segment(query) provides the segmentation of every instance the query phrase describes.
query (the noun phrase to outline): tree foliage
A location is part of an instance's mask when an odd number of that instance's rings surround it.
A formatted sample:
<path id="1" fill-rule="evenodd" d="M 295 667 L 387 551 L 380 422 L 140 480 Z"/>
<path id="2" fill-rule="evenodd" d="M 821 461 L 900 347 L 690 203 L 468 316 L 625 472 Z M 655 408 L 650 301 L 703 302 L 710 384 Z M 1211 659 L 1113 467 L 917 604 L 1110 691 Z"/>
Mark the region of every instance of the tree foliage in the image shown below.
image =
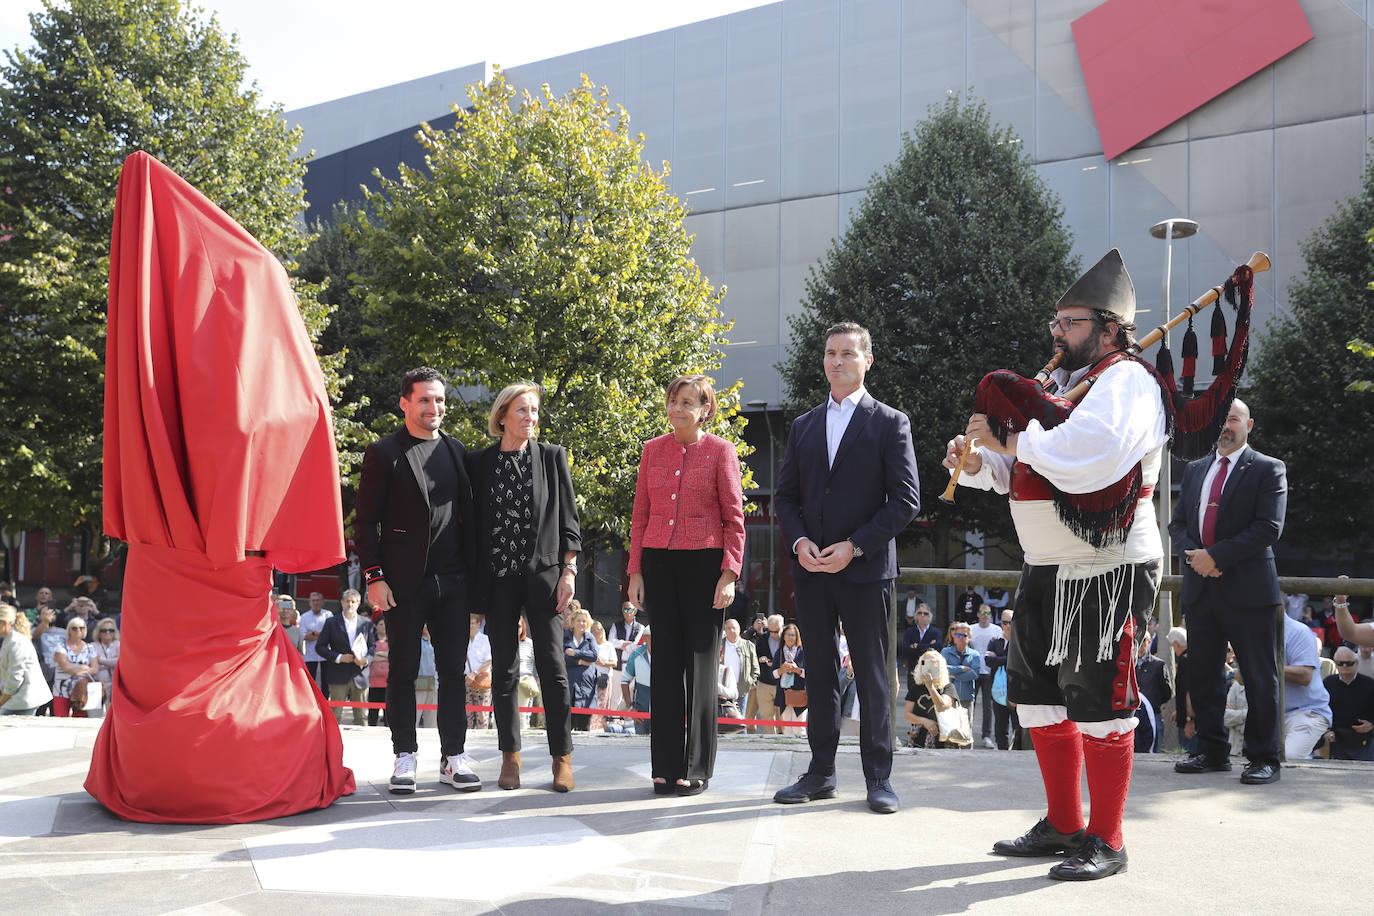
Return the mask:
<path id="1" fill-rule="evenodd" d="M 949 529 L 980 530 L 993 539 L 1013 535 L 1004 499 L 962 487 L 952 508 L 938 500 L 949 479 L 941 464 L 948 439 L 963 431 L 973 410 L 975 385 L 987 371 L 1009 367 L 1030 376 L 1046 362 L 1052 351 L 1045 324 L 1055 302 L 1076 276 L 1077 266 L 1059 202 L 1041 181 L 1013 132 L 993 125 L 983 104 L 952 98 L 936 106 L 904 139 L 898 158 L 874 179 L 848 227 L 809 278 L 802 310 L 791 318 L 791 341 L 780 369 L 797 412 L 821 402 L 829 391 L 821 366 L 825 329 L 842 320 L 857 321 L 872 332 L 875 359 L 865 382 L 870 394 L 909 415 L 921 481 L 922 517 L 934 525 L 909 527 L 905 541 L 943 540 Z"/>
<path id="2" fill-rule="evenodd" d="M 718 312 L 722 290 L 712 288 L 689 256 L 690 238 L 682 227 L 683 205 L 670 193 L 664 175 L 641 160 L 642 139 L 629 134 L 629 116 L 584 77 L 581 86 L 565 94 L 516 92 L 499 71 L 489 83 L 470 87 L 468 107 L 454 106 L 458 121 L 452 130 L 421 129 L 427 169 L 400 168 L 396 180 L 385 180 L 350 223 L 359 255 L 357 287 L 365 302 L 366 331 L 384 342 L 375 370 L 392 380 L 407 368 L 427 363 L 447 372 L 460 394 L 450 405 L 449 426 L 468 445 L 486 445 L 486 416 L 492 394 L 511 381 L 528 378 L 544 386 L 541 438 L 568 447 L 583 527 L 622 539 L 627 535 L 640 449 L 646 439 L 665 432 L 664 385 L 681 372 L 713 372 L 720 367 L 728 324 Z M 739 443 L 738 384 L 721 386 L 722 413 L 715 430 Z"/>
<path id="3" fill-rule="evenodd" d="M 124 158 L 143 148 L 180 173 L 255 235 L 269 250 L 290 261 L 307 241 L 298 224 L 304 205 L 300 182 L 305 163 L 292 159 L 299 137 L 282 120 L 280 106 L 264 106 L 256 87 L 242 87 L 247 65 L 233 37 L 177 0 L 46 0 L 43 11 L 31 15 L 32 46 L 7 52 L 0 73 L 0 307 L 0 456 L 0 517 L 29 527 L 99 529 L 101 497 L 101 432 L 109 247 L 116 184 Z M 302 298 L 302 313 L 313 334 L 319 331 L 328 315 L 309 295 Z M 337 394 L 336 360 L 324 359 L 325 371 Z"/>
<path id="4" fill-rule="evenodd" d="M 1374 273 L 1374 251 L 1367 236 L 1374 223 L 1374 160 L 1367 160 L 1362 193 L 1338 205 L 1332 215 L 1300 246 L 1307 269 L 1289 285 L 1287 310 L 1270 319 L 1252 360 L 1246 393 L 1256 424 L 1250 440 L 1262 451 L 1286 461 L 1290 487 L 1283 540 L 1312 552 L 1335 551 L 1343 555 L 1374 547 L 1374 531 L 1369 524 L 1374 505 L 1364 463 L 1374 450 L 1374 399 L 1357 387 L 1370 363 L 1347 345 L 1352 339 L 1374 340 L 1374 292 L 1369 285 Z"/>

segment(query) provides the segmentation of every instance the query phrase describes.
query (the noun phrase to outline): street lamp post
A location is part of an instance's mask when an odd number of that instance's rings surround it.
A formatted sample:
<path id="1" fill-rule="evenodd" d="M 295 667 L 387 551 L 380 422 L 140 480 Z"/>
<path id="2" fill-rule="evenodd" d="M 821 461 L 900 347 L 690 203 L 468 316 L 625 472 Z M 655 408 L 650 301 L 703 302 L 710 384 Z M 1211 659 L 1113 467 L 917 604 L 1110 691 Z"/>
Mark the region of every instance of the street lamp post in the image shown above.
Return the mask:
<path id="1" fill-rule="evenodd" d="M 1198 232 L 1199 225 L 1196 221 L 1179 216 L 1155 223 L 1149 230 L 1152 237 L 1166 240 L 1166 258 L 1162 284 L 1162 297 L 1163 319 L 1160 325 L 1166 329 L 1160 346 L 1169 347 L 1168 323 L 1171 319 L 1170 289 L 1172 265 L 1172 240 L 1190 238 Z M 1163 551 L 1164 575 L 1172 571 L 1172 548 L 1168 526 L 1172 512 L 1171 451 L 1166 443 L 1162 457 L 1158 487 L 1160 498 L 1159 526 Z M 1160 593 L 1160 630 L 1165 633 L 1173 626 L 1172 593 L 1166 590 Z M 1166 666 L 1172 669 L 1172 651 L 1165 652 L 1166 640 L 1159 640 L 1159 651 L 1165 658 Z"/>
<path id="2" fill-rule="evenodd" d="M 767 614 L 776 613 L 775 593 L 776 581 L 776 522 L 775 505 L 776 471 L 774 460 L 775 446 L 767 400 L 756 399 L 746 402 L 747 407 L 762 410 L 768 434 L 770 479 L 769 496 L 769 525 L 768 534 L 769 556 L 768 587 L 768 599 Z"/>

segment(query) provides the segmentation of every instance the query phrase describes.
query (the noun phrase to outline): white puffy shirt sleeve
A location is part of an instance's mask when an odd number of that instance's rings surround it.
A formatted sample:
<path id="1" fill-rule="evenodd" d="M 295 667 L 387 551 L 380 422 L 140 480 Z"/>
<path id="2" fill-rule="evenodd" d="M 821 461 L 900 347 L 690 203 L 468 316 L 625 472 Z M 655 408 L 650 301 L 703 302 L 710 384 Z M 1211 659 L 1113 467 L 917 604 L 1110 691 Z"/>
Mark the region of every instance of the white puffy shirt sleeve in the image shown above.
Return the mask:
<path id="1" fill-rule="evenodd" d="M 1159 386 L 1145 367 L 1126 359 L 1107 368 L 1066 421 L 1048 430 L 1033 419 L 1017 440 L 1017 458 L 1028 465 L 1064 493 L 1083 493 L 1097 491 L 1119 481 L 1136 464 L 1163 444 L 1166 438 L 1165 418 Z"/>
<path id="2" fill-rule="evenodd" d="M 1006 494 L 1010 491 L 1011 471 L 1015 459 L 1010 456 L 1004 455 L 984 449 L 979 452 L 983 463 L 976 474 L 971 474 L 966 470 L 960 473 L 959 485 L 985 490 L 991 490 L 1000 494 Z"/>

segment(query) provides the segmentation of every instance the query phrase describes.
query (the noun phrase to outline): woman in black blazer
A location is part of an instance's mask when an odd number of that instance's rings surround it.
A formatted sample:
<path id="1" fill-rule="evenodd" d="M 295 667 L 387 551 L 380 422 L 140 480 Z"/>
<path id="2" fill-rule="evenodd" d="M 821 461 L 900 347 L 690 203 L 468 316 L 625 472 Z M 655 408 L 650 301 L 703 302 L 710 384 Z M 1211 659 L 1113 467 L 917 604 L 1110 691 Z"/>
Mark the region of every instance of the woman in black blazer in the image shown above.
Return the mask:
<path id="1" fill-rule="evenodd" d="M 517 632 L 522 613 L 527 621 L 545 706 L 548 743 L 553 760 L 554 790 L 564 792 L 574 788 L 570 759 L 572 748 L 569 684 L 564 663 L 564 629 L 561 614 L 573 596 L 580 545 L 580 529 L 565 449 L 537 442 L 541 388 L 532 382 L 517 382 L 502 390 L 491 407 L 488 432 L 501 442 L 468 456 L 468 471 L 473 483 L 476 538 L 475 606 L 486 610 L 486 629 L 492 649 L 492 700 L 503 761 L 498 786 L 510 790 L 520 786 L 521 740 L 518 701 L 519 658 Z"/>

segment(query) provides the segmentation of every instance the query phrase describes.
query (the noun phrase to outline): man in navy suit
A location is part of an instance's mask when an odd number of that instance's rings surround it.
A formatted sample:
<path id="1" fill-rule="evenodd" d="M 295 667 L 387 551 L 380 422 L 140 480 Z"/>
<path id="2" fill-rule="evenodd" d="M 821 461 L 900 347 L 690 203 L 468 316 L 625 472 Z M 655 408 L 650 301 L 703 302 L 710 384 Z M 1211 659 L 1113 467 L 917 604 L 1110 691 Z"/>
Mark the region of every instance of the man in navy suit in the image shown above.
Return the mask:
<path id="1" fill-rule="evenodd" d="M 1285 463 L 1255 451 L 1246 444 L 1254 423 L 1247 405 L 1238 398 L 1231 405 L 1214 454 L 1188 464 L 1169 528 L 1183 568 L 1182 606 L 1187 620 L 1191 700 L 1196 720 L 1197 753 L 1174 766 L 1178 773 L 1230 771 L 1228 736 L 1222 721 L 1226 694 L 1223 665 L 1229 640 L 1244 680 L 1248 706 L 1243 748 L 1248 761 L 1240 780 L 1246 784 L 1265 784 L 1279 779 L 1277 628 L 1276 608 L 1282 601 L 1272 547 L 1281 534 L 1286 510 L 1287 489 Z"/>
<path id="2" fill-rule="evenodd" d="M 775 793 L 774 800 L 787 805 L 835 795 L 835 758 L 840 730 L 840 662 L 837 645 L 841 621 L 847 638 L 861 710 L 860 747 L 870 809 L 880 813 L 896 812 L 899 802 L 890 785 L 893 732 L 887 670 L 892 587 L 897 573 L 895 537 L 919 511 L 919 486 L 908 417 L 871 397 L 862 384 L 873 359 L 870 332 L 849 321 L 827 330 L 824 366 L 831 388 L 830 398 L 792 423 L 776 487 L 777 510 L 785 543 L 791 548 L 798 617 L 806 646 L 807 732 L 813 758 L 805 774 L 794 784 Z"/>

